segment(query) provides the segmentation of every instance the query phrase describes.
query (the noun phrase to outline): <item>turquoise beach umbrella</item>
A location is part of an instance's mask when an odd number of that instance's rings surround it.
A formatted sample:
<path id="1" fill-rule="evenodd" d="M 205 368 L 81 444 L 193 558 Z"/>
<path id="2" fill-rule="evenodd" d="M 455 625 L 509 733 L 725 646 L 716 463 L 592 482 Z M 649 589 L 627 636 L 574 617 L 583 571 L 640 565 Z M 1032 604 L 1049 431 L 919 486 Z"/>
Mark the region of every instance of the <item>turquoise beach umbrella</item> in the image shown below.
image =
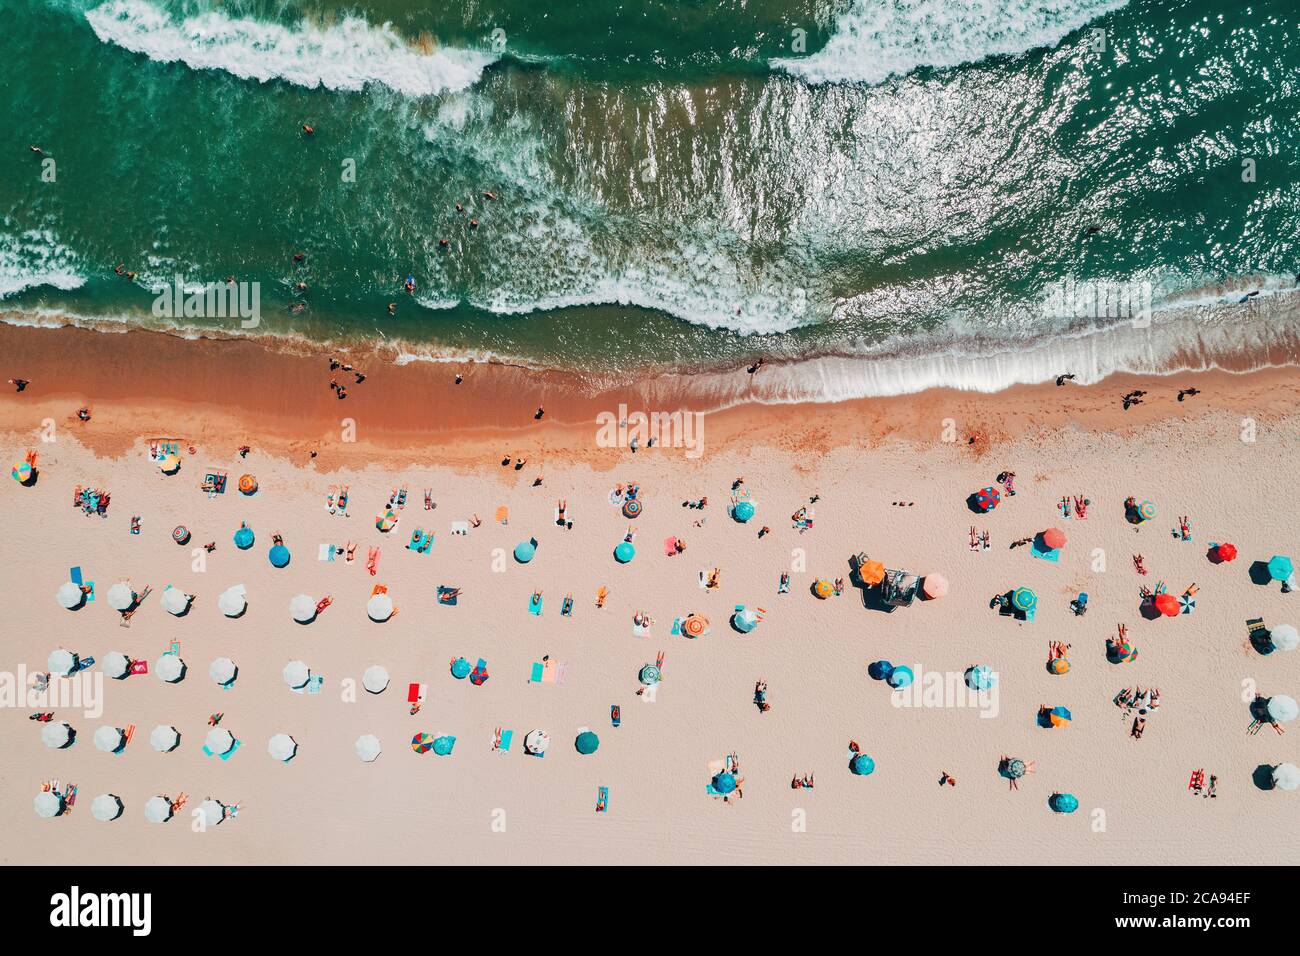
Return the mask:
<path id="1" fill-rule="evenodd" d="M 714 776 L 712 783 L 713 787 L 721 794 L 728 794 L 736 790 L 737 783 L 734 774 L 729 772 L 720 772 Z"/>
<path id="2" fill-rule="evenodd" d="M 875 770 L 875 762 L 870 756 L 860 753 L 855 755 L 850 763 L 850 770 L 855 775 L 870 775 Z"/>
<path id="3" fill-rule="evenodd" d="M 255 538 L 253 530 L 245 525 L 240 527 L 234 534 L 233 539 L 237 547 L 241 550 L 246 550 L 253 545 Z"/>
<path id="4" fill-rule="evenodd" d="M 991 689 L 996 682 L 996 675 L 987 665 L 977 665 L 970 668 L 966 673 L 966 682 L 969 687 L 978 691 L 985 691 Z"/>
<path id="5" fill-rule="evenodd" d="M 912 684 L 914 680 L 914 675 L 912 669 L 906 666 L 900 665 L 892 669 L 889 674 L 888 682 L 892 688 L 899 689 L 904 688 Z"/>
<path id="6" fill-rule="evenodd" d="M 433 752 L 439 756 L 445 756 L 451 753 L 456 740 L 455 736 L 447 736 L 443 735 L 435 739 L 433 743 Z"/>
<path id="7" fill-rule="evenodd" d="M 596 734 L 590 731 L 584 731 L 578 735 L 575 741 L 575 747 L 580 754 L 587 755 L 594 753 L 599 748 L 599 740 Z"/>
<path id="8" fill-rule="evenodd" d="M 1066 814 L 1075 812 L 1078 808 L 1079 802 L 1075 795 L 1068 793 L 1055 793 L 1049 799 L 1049 806 L 1054 812 Z"/>
<path id="9" fill-rule="evenodd" d="M 463 657 L 459 657 L 451 663 L 451 673 L 454 678 L 459 679 L 465 679 L 471 672 L 472 668 L 469 662 Z"/>
<path id="10" fill-rule="evenodd" d="M 741 500 L 734 505 L 732 512 L 733 518 L 738 522 L 743 523 L 747 522 L 753 518 L 755 514 L 755 506 L 748 500 Z"/>
<path id="11" fill-rule="evenodd" d="M 527 563 L 531 561 L 535 555 L 536 547 L 534 541 L 530 540 L 518 544 L 514 550 L 514 557 L 520 563 Z"/>
<path id="12" fill-rule="evenodd" d="M 269 560 L 272 565 L 277 568 L 282 568 L 288 565 L 290 561 L 290 551 L 283 545 L 277 544 L 270 549 L 268 555 Z"/>
<path id="13" fill-rule="evenodd" d="M 1294 573 L 1293 559 L 1288 556 L 1274 555 L 1268 563 L 1268 569 L 1272 579 L 1280 581 L 1285 581 L 1291 577 Z"/>
<path id="14" fill-rule="evenodd" d="M 1012 600 L 1015 607 L 1021 611 L 1028 611 L 1036 608 L 1037 598 L 1036 593 L 1029 588 L 1021 587 L 1014 591 Z"/>
<path id="15" fill-rule="evenodd" d="M 614 557 L 620 563 L 625 564 L 631 561 L 635 555 L 635 549 L 631 542 L 625 541 L 621 541 L 614 550 Z"/>

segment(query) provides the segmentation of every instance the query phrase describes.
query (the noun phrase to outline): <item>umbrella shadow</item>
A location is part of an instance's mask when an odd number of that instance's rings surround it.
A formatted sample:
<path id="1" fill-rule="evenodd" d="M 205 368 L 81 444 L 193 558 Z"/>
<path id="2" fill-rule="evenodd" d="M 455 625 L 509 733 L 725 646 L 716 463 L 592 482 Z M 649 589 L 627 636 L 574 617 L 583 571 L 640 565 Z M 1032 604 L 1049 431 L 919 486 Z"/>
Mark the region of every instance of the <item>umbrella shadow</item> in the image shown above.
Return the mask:
<path id="1" fill-rule="evenodd" d="M 1266 656 L 1272 654 L 1276 649 L 1271 638 L 1271 632 L 1263 627 L 1258 630 L 1251 632 L 1249 640 L 1254 650 L 1262 656 Z"/>
<path id="2" fill-rule="evenodd" d="M 966 505 L 969 511 L 974 514 L 984 515 L 988 513 L 979 506 L 979 493 L 975 492 L 970 494 L 966 499 Z"/>
<path id="3" fill-rule="evenodd" d="M 1252 781 L 1259 790 L 1268 791 L 1274 789 L 1275 785 L 1273 779 L 1273 766 L 1266 764 L 1259 764 L 1252 773 Z"/>
<path id="4" fill-rule="evenodd" d="M 1254 561 L 1249 568 L 1249 575 L 1251 582 L 1259 586 L 1266 586 L 1270 584 L 1273 579 L 1268 567 L 1268 563 L 1264 561 Z"/>

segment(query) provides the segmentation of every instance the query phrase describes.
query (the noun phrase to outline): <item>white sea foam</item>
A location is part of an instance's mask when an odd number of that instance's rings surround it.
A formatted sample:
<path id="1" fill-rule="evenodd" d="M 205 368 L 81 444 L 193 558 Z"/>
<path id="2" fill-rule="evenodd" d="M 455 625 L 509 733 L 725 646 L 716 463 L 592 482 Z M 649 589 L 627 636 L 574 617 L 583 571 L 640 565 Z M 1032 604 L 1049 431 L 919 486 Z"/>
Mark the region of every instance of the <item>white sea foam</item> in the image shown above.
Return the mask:
<path id="1" fill-rule="evenodd" d="M 895 75 L 905 75 L 920 67 L 948 68 L 998 55 L 1016 55 L 1036 48 L 1056 46 L 1064 37 L 1102 15 L 1124 6 L 1127 0 L 855 0 L 836 20 L 833 35 L 822 49 L 808 56 L 775 58 L 769 64 L 811 83 L 861 82 L 879 83 Z"/>
<path id="2" fill-rule="evenodd" d="M 18 234 L 0 232 L 0 300 L 32 288 L 47 287 L 65 291 L 77 289 L 84 284 L 85 279 L 77 270 L 76 257 L 56 240 L 47 230 L 29 230 Z"/>
<path id="3" fill-rule="evenodd" d="M 321 87 L 342 91 L 356 91 L 377 83 L 409 96 L 427 96 L 466 89 L 478 81 L 485 70 L 498 57 L 482 51 L 442 47 L 426 54 L 412 47 L 388 24 L 376 26 L 352 15 L 324 28 L 306 21 L 292 27 L 210 11 L 178 19 L 142 0 L 110 0 L 86 12 L 86 19 L 100 40 L 160 62 L 180 62 L 195 70 L 220 70 L 241 78 L 264 82 L 279 80 L 309 88 Z"/>

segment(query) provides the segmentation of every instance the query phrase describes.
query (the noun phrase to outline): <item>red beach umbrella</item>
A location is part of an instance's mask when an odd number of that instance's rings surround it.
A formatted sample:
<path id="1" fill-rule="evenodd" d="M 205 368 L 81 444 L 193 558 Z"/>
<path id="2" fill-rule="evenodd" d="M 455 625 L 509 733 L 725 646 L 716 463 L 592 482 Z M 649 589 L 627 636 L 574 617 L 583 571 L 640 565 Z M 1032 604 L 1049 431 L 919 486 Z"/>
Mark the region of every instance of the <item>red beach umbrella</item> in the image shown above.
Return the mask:
<path id="1" fill-rule="evenodd" d="M 1173 617 L 1180 615 L 1180 605 L 1178 599 L 1170 593 L 1162 593 L 1156 596 L 1153 603 L 1156 608 L 1162 615 Z"/>
<path id="2" fill-rule="evenodd" d="M 976 506 L 980 511 L 987 512 L 992 510 L 997 507 L 1001 500 L 1001 492 L 996 488 L 992 486 L 988 486 L 976 493 L 975 500 Z"/>
<path id="3" fill-rule="evenodd" d="M 1237 550 L 1234 544 L 1228 543 L 1222 543 L 1217 545 L 1216 550 L 1216 554 L 1219 560 L 1225 562 L 1229 562 L 1235 559 L 1237 555 Z"/>
<path id="4" fill-rule="evenodd" d="M 1049 528 L 1042 533 L 1043 542 L 1048 549 L 1055 550 L 1064 547 L 1067 539 L 1065 533 L 1061 530 L 1057 528 Z"/>

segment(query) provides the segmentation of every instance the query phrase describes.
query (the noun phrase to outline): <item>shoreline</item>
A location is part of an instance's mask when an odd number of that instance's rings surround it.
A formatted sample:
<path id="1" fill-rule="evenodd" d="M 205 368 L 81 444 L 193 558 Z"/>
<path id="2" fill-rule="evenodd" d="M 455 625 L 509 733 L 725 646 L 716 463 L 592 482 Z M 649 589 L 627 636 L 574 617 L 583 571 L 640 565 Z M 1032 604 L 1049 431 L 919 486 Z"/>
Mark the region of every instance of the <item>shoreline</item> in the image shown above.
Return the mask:
<path id="1" fill-rule="evenodd" d="M 329 387 L 328 352 L 303 354 L 270 348 L 255 339 L 184 338 L 138 328 L 111 335 L 71 326 L 52 329 L 0 324 L 0 353 L 7 357 L 6 374 L 33 381 L 21 396 L 9 389 L 0 405 L 0 432 L 23 433 L 49 419 L 77 430 L 78 438 L 100 456 L 119 457 L 143 437 L 165 434 L 204 444 L 255 444 L 259 451 L 305 463 L 315 449 L 318 470 L 407 461 L 435 452 L 440 462 L 466 468 L 495 464 L 505 455 L 528 457 L 530 470 L 550 460 L 581 461 L 603 470 L 623 461 L 626 448 L 602 446 L 597 440 L 598 422 L 627 411 L 695 413 L 707 426 L 701 453 L 766 446 L 819 455 L 840 446 L 874 447 L 888 440 L 921 444 L 952 440 L 979 456 L 1006 438 L 1043 430 L 1133 431 L 1222 411 L 1266 421 L 1278 419 L 1300 402 L 1300 369 L 1289 366 L 1244 372 L 1213 370 L 1166 376 L 1117 373 L 1094 385 L 1017 385 L 992 394 L 939 387 L 915 394 L 815 403 L 769 404 L 758 400 L 712 408 L 688 388 L 689 376 L 668 375 L 608 388 L 593 384 L 580 373 L 501 364 L 397 362 L 382 354 L 339 353 L 368 375 L 340 402 Z M 1144 403 L 1123 412 L 1119 397 L 1135 388 L 1151 392 Z M 1175 390 L 1192 385 L 1202 391 L 1190 401 L 1176 402 Z M 92 404 L 92 423 L 79 423 L 74 414 L 81 404 Z M 695 456 L 680 448 L 657 448 L 690 464 Z M 355 423 L 353 441 L 341 438 L 346 419 Z M 532 420 L 538 405 L 547 409 L 542 422 Z"/>

